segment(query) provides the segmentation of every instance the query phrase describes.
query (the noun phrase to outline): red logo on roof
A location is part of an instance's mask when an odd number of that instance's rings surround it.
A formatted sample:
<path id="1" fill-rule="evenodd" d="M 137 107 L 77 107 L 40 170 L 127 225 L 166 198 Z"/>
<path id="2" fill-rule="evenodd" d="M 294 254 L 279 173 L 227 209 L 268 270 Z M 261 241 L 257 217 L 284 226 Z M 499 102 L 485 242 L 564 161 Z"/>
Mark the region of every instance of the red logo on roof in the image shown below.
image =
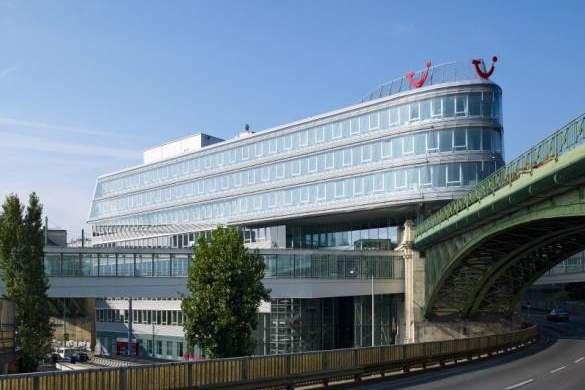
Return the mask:
<path id="1" fill-rule="evenodd" d="M 411 71 L 410 71 L 406 73 L 406 77 L 409 82 L 411 87 L 414 88 L 419 88 L 423 86 L 428 77 L 429 71 L 430 68 L 432 64 L 431 61 L 427 61 L 426 64 L 426 70 L 422 73 L 420 78 L 418 80 L 414 79 L 415 72 Z"/>
<path id="2" fill-rule="evenodd" d="M 483 79 L 489 79 L 490 77 L 493 73 L 495 69 L 495 63 L 496 63 L 498 59 L 495 55 L 492 58 L 492 63 L 489 69 L 490 70 L 486 70 L 486 67 L 484 62 L 483 59 L 473 59 L 472 62 L 479 77 Z"/>

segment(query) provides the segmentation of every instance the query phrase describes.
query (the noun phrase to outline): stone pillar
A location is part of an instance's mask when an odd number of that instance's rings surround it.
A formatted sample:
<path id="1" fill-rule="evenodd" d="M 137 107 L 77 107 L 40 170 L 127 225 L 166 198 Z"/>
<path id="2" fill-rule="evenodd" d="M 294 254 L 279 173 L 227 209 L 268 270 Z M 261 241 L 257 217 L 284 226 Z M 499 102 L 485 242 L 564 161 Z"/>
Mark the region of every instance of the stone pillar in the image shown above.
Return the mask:
<path id="1" fill-rule="evenodd" d="M 425 301 L 425 260 L 421 257 L 419 252 L 414 249 L 414 226 L 412 221 L 407 220 L 404 225 L 403 239 L 397 250 L 402 251 L 404 259 L 404 274 L 405 282 L 404 305 L 404 316 L 405 328 L 403 333 L 404 343 L 413 343 L 422 341 L 420 335 L 420 328 L 424 320 L 423 312 Z"/>

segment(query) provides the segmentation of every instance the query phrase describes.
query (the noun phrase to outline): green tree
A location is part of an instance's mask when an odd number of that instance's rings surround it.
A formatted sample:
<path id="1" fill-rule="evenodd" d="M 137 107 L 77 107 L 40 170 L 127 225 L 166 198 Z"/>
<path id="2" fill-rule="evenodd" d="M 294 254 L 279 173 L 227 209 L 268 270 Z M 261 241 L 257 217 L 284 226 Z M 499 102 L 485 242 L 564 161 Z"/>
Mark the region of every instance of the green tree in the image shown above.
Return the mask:
<path id="1" fill-rule="evenodd" d="M 14 303 L 15 309 L 15 324 L 22 352 L 22 356 L 19 362 L 21 372 L 28 372 L 36 370 L 41 359 L 50 349 L 53 330 L 50 321 L 50 306 L 47 294 L 48 288 L 48 279 L 44 271 L 43 258 L 43 242 L 42 207 L 37 196 L 33 193 L 29 198 L 29 203 L 23 218 L 23 207 L 16 195 L 9 195 L 4 203 L 0 217 L 0 263 L 6 288 L 6 297 Z"/>
<path id="2" fill-rule="evenodd" d="M 257 311 L 261 300 L 270 300 L 270 291 L 263 287 L 262 281 L 264 274 L 264 261 L 257 252 L 250 252 L 245 248 L 241 234 L 236 228 L 219 227 L 212 233 L 212 238 L 208 241 L 201 237 L 194 251 L 194 262 L 189 269 L 188 284 L 189 295 L 182 300 L 182 309 L 186 316 L 184 328 L 189 351 L 191 347 L 196 344 L 211 357 L 217 358 L 250 355 L 254 350 L 254 341 L 251 335 L 257 324 Z"/>

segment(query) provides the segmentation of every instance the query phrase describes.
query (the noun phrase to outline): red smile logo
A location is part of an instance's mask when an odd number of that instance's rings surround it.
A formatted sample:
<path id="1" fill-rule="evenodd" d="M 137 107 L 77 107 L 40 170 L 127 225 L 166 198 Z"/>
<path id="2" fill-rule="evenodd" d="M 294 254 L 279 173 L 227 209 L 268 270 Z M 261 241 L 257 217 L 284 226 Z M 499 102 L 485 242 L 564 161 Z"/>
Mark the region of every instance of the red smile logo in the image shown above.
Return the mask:
<path id="1" fill-rule="evenodd" d="M 472 60 L 472 64 L 474 65 L 476 72 L 480 78 L 485 79 L 489 79 L 490 77 L 493 73 L 495 69 L 495 63 L 496 63 L 498 59 L 495 55 L 492 58 L 492 63 L 488 71 L 486 68 L 483 59 L 476 59 Z"/>
<path id="2" fill-rule="evenodd" d="M 414 88 L 419 88 L 423 86 L 428 77 L 430 67 L 432 66 L 431 61 L 427 61 L 426 64 L 426 70 L 422 73 L 420 78 L 418 80 L 414 79 L 415 72 L 411 71 L 410 71 L 406 73 L 406 77 L 409 82 L 411 87 Z"/>

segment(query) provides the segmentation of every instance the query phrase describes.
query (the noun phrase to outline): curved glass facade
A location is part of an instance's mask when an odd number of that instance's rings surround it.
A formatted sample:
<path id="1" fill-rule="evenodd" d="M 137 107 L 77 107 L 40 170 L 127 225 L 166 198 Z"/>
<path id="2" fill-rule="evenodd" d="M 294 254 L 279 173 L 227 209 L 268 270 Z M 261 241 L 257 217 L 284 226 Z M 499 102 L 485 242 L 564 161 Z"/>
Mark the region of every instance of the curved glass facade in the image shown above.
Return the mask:
<path id="1" fill-rule="evenodd" d="M 438 199 L 451 199 L 494 171 L 502 162 L 501 89 L 491 82 L 468 82 L 411 91 L 403 95 L 384 98 L 274 129 L 241 139 L 219 143 L 180 157 L 142 166 L 99 178 L 90 213 L 90 222 L 97 226 L 130 225 L 204 224 L 207 228 L 219 224 L 246 224 L 258 219 L 289 218 L 343 209 L 376 205 L 408 203 L 425 194 L 437 195 Z"/>

